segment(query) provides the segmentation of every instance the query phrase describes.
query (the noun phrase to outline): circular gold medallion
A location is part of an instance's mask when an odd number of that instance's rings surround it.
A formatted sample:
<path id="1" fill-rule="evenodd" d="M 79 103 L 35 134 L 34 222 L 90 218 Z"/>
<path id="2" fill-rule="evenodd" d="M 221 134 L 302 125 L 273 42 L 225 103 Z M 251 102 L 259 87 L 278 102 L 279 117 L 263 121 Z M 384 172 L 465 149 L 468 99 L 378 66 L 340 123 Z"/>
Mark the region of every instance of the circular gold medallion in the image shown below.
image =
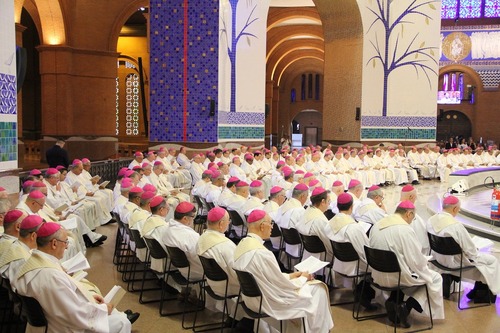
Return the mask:
<path id="1" fill-rule="evenodd" d="M 464 33 L 460 32 L 453 32 L 444 38 L 442 47 L 443 53 L 447 58 L 453 61 L 457 62 L 464 59 L 470 54 L 471 50 L 471 41 L 469 36 Z"/>

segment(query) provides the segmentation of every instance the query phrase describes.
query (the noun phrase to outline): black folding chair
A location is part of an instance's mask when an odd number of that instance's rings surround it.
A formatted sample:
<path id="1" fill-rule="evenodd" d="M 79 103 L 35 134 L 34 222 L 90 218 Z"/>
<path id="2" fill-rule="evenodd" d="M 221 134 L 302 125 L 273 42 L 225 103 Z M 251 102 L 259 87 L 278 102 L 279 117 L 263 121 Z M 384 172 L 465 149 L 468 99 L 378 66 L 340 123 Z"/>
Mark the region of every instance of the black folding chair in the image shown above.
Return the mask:
<path id="1" fill-rule="evenodd" d="M 331 209 L 327 209 L 324 213 L 325 217 L 329 220 L 335 216 L 336 215 Z"/>
<path id="2" fill-rule="evenodd" d="M 247 231 L 246 221 L 244 221 L 242 217 L 237 211 L 231 210 L 227 210 L 228 213 L 230 218 L 231 224 L 229 230 L 229 234 L 230 238 L 232 238 L 238 240 L 238 241 L 245 237 L 246 237 Z M 242 227 L 241 236 L 238 236 L 234 229 L 232 228 L 235 226 Z"/>
<path id="3" fill-rule="evenodd" d="M 314 235 L 308 235 L 300 234 L 301 239 L 302 237 L 302 242 L 304 250 L 312 254 L 319 254 L 322 261 L 327 261 L 327 251 L 325 246 L 322 240 L 318 236 Z M 329 263 L 323 270 L 323 274 L 326 269 L 328 269 L 328 279 L 325 277 L 325 281 L 328 285 L 329 280 L 331 276 L 331 266 Z"/>
<path id="4" fill-rule="evenodd" d="M 206 215 L 209 210 L 209 209 L 205 200 L 205 199 L 197 195 L 193 195 L 197 205 L 197 215 L 194 222 L 194 228 L 200 235 L 206 226 L 207 216 L 208 215 Z"/>
<path id="5" fill-rule="evenodd" d="M 135 243 L 136 251 L 143 249 L 145 250 L 145 261 L 141 261 L 137 256 L 133 259 L 132 263 L 132 267 L 130 271 L 130 275 L 127 279 L 127 290 L 131 292 L 140 291 L 142 296 L 143 283 L 146 281 L 152 281 L 157 279 L 153 278 L 146 279 L 145 274 L 150 268 L 150 257 L 149 250 L 144 240 L 141 236 L 139 231 L 134 229 L 130 229 L 130 233 Z M 135 282 L 139 282 L 137 281 L 141 281 L 141 288 L 137 289 L 135 287 Z M 160 290 L 159 288 L 148 288 L 143 291 Z M 140 279 L 136 278 L 136 273 L 143 273 Z"/>
<path id="6" fill-rule="evenodd" d="M 257 319 L 257 329 L 256 333 L 258 333 L 260 320 L 263 318 L 271 317 L 262 311 L 262 306 L 263 296 L 261 291 L 255 279 L 252 274 L 244 271 L 235 270 L 240 284 L 240 291 L 238 299 L 233 318 L 236 316 L 238 306 L 241 305 L 247 315 L 253 319 Z M 256 312 L 249 308 L 242 299 L 242 295 L 249 298 L 254 297 L 260 297 L 258 312 Z M 304 333 L 306 333 L 305 319 L 306 318 L 302 317 L 302 322 L 304 330 Z M 282 321 L 280 319 L 280 332 L 284 331 L 283 330 L 282 325 Z"/>
<path id="7" fill-rule="evenodd" d="M 186 255 L 183 251 L 176 247 L 166 246 L 167 250 L 170 260 L 169 268 L 167 272 L 167 276 L 166 283 L 171 275 L 175 282 L 184 287 L 189 291 L 189 286 L 198 284 L 201 290 L 205 281 L 203 277 L 200 279 L 191 279 L 191 266 L 188 259 Z M 194 329 L 194 322 L 192 326 L 185 326 L 185 317 L 186 313 L 192 312 L 196 312 L 204 308 L 205 298 L 200 296 L 200 299 L 199 299 L 195 309 L 188 311 L 186 310 L 189 293 L 190 292 L 186 292 L 184 299 L 184 305 L 182 313 L 182 327 L 185 329 Z M 186 268 L 188 269 L 187 277 L 186 278 L 178 271 L 174 271 L 171 269 L 172 265 L 177 269 Z"/>
<path id="8" fill-rule="evenodd" d="M 293 270 L 292 263 L 292 259 L 297 260 L 299 263 L 302 259 L 303 251 L 304 250 L 301 237 L 297 230 L 293 228 L 288 229 L 284 228 L 281 228 L 282 240 L 282 245 L 280 246 L 282 253 L 284 252 L 287 258 L 287 269 L 291 271 Z M 295 245 L 299 246 L 299 251 L 297 256 L 289 253 L 286 250 L 286 244 L 291 245 Z M 280 257 L 281 259 L 281 254 Z"/>
<path id="9" fill-rule="evenodd" d="M 465 266 L 463 265 L 464 255 L 460 245 L 456 242 L 454 238 L 450 237 L 442 237 L 434 235 L 435 234 L 428 233 L 429 243 L 432 251 L 442 255 L 447 255 L 451 256 L 460 255 L 460 266 L 453 268 L 443 265 L 436 260 L 429 261 L 435 266 L 441 270 L 452 273 L 457 272 L 459 273 L 458 300 L 457 305 L 460 310 L 468 309 L 486 306 L 488 306 L 492 303 L 489 301 L 488 303 L 465 307 L 461 307 L 460 303 L 461 295 L 461 287 L 463 271 L 470 270 L 476 267 L 471 265 Z"/>
<path id="10" fill-rule="evenodd" d="M 26 317 L 27 322 L 33 327 L 45 327 L 45 333 L 47 333 L 48 327 L 48 322 L 45 316 L 42 308 L 38 301 L 34 298 L 20 295 L 18 295 L 21 301 L 22 305 L 22 316 Z"/>
<path id="11" fill-rule="evenodd" d="M 194 324 L 194 332 L 200 332 L 217 329 L 220 327 L 221 333 L 225 326 L 226 314 L 229 318 L 229 309 L 227 304 L 227 300 L 238 296 L 238 294 L 231 295 L 230 293 L 228 296 L 228 288 L 229 282 L 228 277 L 226 273 L 220 266 L 215 259 L 207 258 L 199 255 L 199 258 L 204 270 L 204 274 L 207 280 L 218 282 L 225 281 L 225 290 L 224 295 L 220 295 L 214 292 L 210 286 L 208 281 L 204 283 L 203 290 L 210 295 L 213 299 L 224 302 L 221 321 L 220 323 L 207 324 L 202 326 L 196 326 L 197 312 L 195 313 Z M 211 327 L 203 330 L 196 330 L 202 327 Z M 200 291 L 200 301 L 202 300 L 202 296 Z"/>
<path id="12" fill-rule="evenodd" d="M 429 294 L 427 286 L 425 283 L 406 286 L 401 285 L 401 269 L 397 257 L 394 252 L 385 250 L 376 249 L 364 246 L 365 253 L 367 261 L 366 272 L 370 266 L 374 270 L 385 273 L 398 273 L 398 280 L 397 285 L 391 286 L 382 286 L 374 282 L 372 278 L 370 280 L 371 285 L 376 288 L 385 291 L 391 292 L 396 291 L 396 316 L 394 326 L 394 333 L 396 333 L 397 327 L 396 322 L 400 315 L 400 293 L 402 293 L 404 289 L 415 287 L 424 287 L 426 291 L 430 322 L 430 326 L 425 328 L 411 331 L 412 332 L 416 332 L 433 329 L 433 324 L 432 311 L 429 298 Z M 375 315 L 371 316 L 367 316 L 361 319 L 362 320 L 380 317 L 380 315 Z M 363 294 L 365 285 L 363 285 L 362 295 Z M 358 309 L 358 317 L 359 315 L 359 307 Z"/>
<path id="13" fill-rule="evenodd" d="M 126 259 L 132 256 L 129 250 L 129 245 L 127 241 L 127 236 L 126 228 L 125 224 L 121 220 L 119 214 L 113 212 L 113 216 L 116 221 L 118 226 L 117 231 L 113 259 L 113 263 L 117 266 L 117 270 L 122 273 L 123 269 L 123 264 Z"/>
<path id="14" fill-rule="evenodd" d="M 337 260 L 341 262 L 356 262 L 356 268 L 354 274 L 346 274 L 333 270 L 338 274 L 344 278 L 353 279 L 353 292 L 354 292 L 360 278 L 366 279 L 364 278 L 371 273 L 365 272 L 360 272 L 359 268 L 360 264 L 360 259 L 358 254 L 351 243 L 347 242 L 339 242 L 331 241 L 334 256 L 334 260 Z M 353 318 L 358 319 L 359 317 L 359 308 L 360 304 L 354 298 L 354 301 L 346 302 L 332 303 L 329 305 L 336 305 L 353 304 L 353 308 L 352 313 Z M 356 306 L 358 306 L 357 313 L 355 315 Z"/>

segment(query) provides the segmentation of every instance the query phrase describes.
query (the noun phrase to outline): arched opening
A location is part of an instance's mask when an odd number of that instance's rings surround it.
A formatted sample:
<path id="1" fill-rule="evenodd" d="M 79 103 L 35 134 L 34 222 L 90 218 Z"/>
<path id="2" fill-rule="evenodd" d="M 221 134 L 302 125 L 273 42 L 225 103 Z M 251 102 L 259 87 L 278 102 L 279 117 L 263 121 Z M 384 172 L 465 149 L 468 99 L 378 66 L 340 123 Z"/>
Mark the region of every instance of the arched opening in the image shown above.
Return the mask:
<path id="1" fill-rule="evenodd" d="M 298 134 L 302 135 L 302 146 L 307 146 L 311 145 L 315 146 L 321 144 L 322 140 L 323 132 L 323 120 L 322 113 L 316 110 L 306 109 L 297 114 L 292 121 L 291 125 L 292 141 L 294 141 L 294 134 Z M 294 146 L 298 145 L 294 142 Z"/>
<path id="2" fill-rule="evenodd" d="M 437 142 L 445 142 L 451 137 L 460 137 L 468 139 L 472 134 L 472 125 L 470 119 L 463 113 L 457 110 L 452 110 L 443 112 L 443 115 L 438 118 L 439 120 L 437 124 Z"/>
<path id="3" fill-rule="evenodd" d="M 27 51 L 27 63 L 26 74 L 22 89 L 22 113 L 22 139 L 27 140 L 38 140 L 41 136 L 42 123 L 41 83 L 39 59 L 39 54 L 36 48 L 40 45 L 40 36 L 35 22 L 30 14 L 27 10 L 23 8 L 20 23 L 27 29 L 23 32 L 22 39 L 22 45 Z"/>

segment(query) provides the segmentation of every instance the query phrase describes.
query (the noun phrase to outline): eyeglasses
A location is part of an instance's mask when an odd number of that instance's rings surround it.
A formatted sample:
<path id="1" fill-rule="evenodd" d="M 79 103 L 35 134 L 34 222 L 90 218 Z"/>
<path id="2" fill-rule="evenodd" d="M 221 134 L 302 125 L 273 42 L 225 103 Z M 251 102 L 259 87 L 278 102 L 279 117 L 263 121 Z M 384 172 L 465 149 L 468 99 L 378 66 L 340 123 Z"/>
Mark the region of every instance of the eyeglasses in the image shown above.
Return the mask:
<path id="1" fill-rule="evenodd" d="M 55 239 L 56 241 L 64 243 L 67 247 L 69 243 L 69 240 L 63 240 Z"/>
<path id="2" fill-rule="evenodd" d="M 264 224 L 270 225 L 272 228 L 275 222 L 272 220 L 270 222 L 266 223 L 266 221 L 262 221 L 261 224 L 261 225 Z"/>

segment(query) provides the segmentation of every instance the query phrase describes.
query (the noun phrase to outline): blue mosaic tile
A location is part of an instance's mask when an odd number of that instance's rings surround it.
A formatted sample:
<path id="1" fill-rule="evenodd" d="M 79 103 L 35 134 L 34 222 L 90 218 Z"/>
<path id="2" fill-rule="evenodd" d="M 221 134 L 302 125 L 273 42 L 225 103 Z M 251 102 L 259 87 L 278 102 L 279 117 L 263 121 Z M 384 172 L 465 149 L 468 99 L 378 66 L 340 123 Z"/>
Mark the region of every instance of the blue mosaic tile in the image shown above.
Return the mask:
<path id="1" fill-rule="evenodd" d="M 16 76 L 0 73 L 0 114 L 17 114 L 17 93 Z"/>
<path id="2" fill-rule="evenodd" d="M 362 116 L 361 121 L 361 126 L 364 127 L 411 127 L 409 128 L 418 127 L 435 127 L 437 124 L 437 117 L 399 117 L 401 116 L 393 117 L 389 116 L 385 117 L 381 116 Z"/>
<path id="3" fill-rule="evenodd" d="M 361 128 L 361 140 L 430 140 L 434 141 L 436 137 L 436 129 L 417 129 L 397 128 Z"/>
<path id="4" fill-rule="evenodd" d="M 18 144 L 17 139 L 17 122 L 0 122 L 0 162 L 12 161 L 16 161 L 17 159 Z"/>
<path id="5" fill-rule="evenodd" d="M 265 133 L 265 128 L 261 126 L 253 126 L 245 127 L 247 126 L 237 127 L 224 127 L 220 126 L 218 130 L 219 134 L 219 140 L 228 140 L 235 139 L 233 140 L 242 139 L 248 139 L 263 140 Z"/>

